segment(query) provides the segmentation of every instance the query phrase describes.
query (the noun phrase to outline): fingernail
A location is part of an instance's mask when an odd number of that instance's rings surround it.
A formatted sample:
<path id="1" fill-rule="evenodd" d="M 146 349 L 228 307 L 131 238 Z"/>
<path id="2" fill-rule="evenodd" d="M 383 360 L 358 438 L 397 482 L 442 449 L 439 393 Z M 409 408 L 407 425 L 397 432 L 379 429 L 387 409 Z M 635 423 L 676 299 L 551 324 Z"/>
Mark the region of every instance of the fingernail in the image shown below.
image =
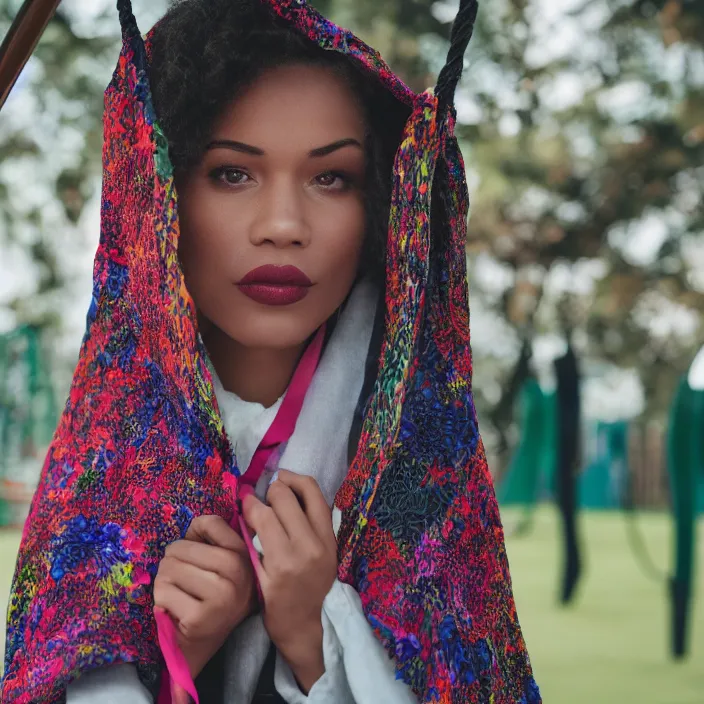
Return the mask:
<path id="1" fill-rule="evenodd" d="M 277 470 L 272 476 L 269 482 L 269 486 L 271 486 L 279 477 L 279 471 Z"/>

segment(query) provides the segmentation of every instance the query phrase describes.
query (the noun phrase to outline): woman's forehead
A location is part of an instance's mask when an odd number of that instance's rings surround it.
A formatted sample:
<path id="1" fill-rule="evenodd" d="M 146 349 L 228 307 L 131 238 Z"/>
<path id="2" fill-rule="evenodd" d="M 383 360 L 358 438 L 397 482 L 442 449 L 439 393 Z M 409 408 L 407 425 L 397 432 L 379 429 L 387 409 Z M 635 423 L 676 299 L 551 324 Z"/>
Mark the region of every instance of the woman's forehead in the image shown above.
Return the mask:
<path id="1" fill-rule="evenodd" d="M 347 82 L 332 69 L 315 65 L 290 65 L 267 70 L 225 107 L 214 127 L 212 139 L 232 139 L 263 147 L 263 143 L 289 142 L 297 144 L 301 149 L 310 150 L 346 138 L 356 138 L 362 142 L 366 131 L 364 112 L 359 100 Z"/>

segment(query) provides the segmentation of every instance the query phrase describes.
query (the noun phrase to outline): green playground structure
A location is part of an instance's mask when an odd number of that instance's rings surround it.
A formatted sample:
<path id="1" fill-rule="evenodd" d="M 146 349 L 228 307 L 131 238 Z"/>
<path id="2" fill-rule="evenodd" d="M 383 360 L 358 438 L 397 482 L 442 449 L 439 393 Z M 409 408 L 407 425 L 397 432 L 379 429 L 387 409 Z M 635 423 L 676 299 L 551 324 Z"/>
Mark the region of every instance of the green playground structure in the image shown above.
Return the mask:
<path id="1" fill-rule="evenodd" d="M 20 523 L 29 498 L 33 492 L 47 447 L 51 440 L 57 423 L 57 411 L 50 372 L 42 354 L 40 332 L 33 326 L 24 326 L 0 336 L 0 527 Z"/>
<path id="2" fill-rule="evenodd" d="M 556 451 L 556 413 L 554 393 L 544 392 L 535 378 L 531 377 L 524 384 L 519 396 L 519 421 L 521 429 L 520 441 L 512 459 L 506 478 L 499 488 L 499 500 L 502 505 L 525 507 L 524 521 L 527 523 L 539 499 L 548 494 L 552 495 L 557 458 Z"/>
<path id="3" fill-rule="evenodd" d="M 671 652 L 676 659 L 687 655 L 692 594 L 694 593 L 697 516 L 704 515 L 704 390 L 696 390 L 683 378 L 672 401 L 666 437 L 666 452 L 673 526 L 673 554 L 669 588 L 671 615 Z M 559 422 L 554 393 L 545 392 L 533 377 L 525 382 L 520 395 L 520 416 L 521 436 L 505 479 L 497 489 L 501 506 L 522 507 L 524 516 L 515 532 L 520 533 L 530 529 L 530 520 L 537 504 L 544 499 L 557 500 L 556 487 Z M 578 509 L 605 510 L 634 510 L 630 485 L 629 452 L 629 423 L 594 421 L 585 424 L 585 435 L 592 450 L 584 460 L 577 484 Z"/>

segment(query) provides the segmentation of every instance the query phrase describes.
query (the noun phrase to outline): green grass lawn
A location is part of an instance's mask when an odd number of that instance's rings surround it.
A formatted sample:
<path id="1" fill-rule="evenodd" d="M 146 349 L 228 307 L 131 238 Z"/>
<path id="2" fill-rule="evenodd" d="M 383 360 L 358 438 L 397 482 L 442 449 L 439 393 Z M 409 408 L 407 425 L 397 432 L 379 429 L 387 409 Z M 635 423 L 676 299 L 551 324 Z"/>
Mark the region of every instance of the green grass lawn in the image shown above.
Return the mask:
<path id="1" fill-rule="evenodd" d="M 507 546 L 518 610 L 537 679 L 546 704 L 702 704 L 704 700 L 704 579 L 699 569 L 691 636 L 691 655 L 686 661 L 675 663 L 669 656 L 669 611 L 665 585 L 648 579 L 641 571 L 629 547 L 624 516 L 618 513 L 592 513 L 584 515 L 582 525 L 587 564 L 575 605 L 561 609 L 556 602 L 560 563 L 557 516 L 553 510 L 544 508 L 537 515 L 533 531 L 525 537 L 507 539 Z M 654 559 L 662 569 L 670 569 L 670 523 L 667 516 L 644 514 L 637 519 Z M 700 566 L 704 563 L 704 524 L 700 524 L 697 559 Z M 515 514 L 506 510 L 504 520 L 508 533 Z"/>
<path id="2" fill-rule="evenodd" d="M 557 521 L 554 511 L 544 508 L 537 515 L 532 532 L 523 538 L 508 538 L 508 549 L 519 613 L 538 681 L 546 704 L 702 704 L 704 700 L 704 578 L 698 578 L 697 599 L 693 620 L 690 658 L 682 663 L 674 663 L 669 656 L 668 608 L 665 585 L 650 580 L 642 574 L 628 546 L 623 515 L 610 513 L 585 515 L 582 522 L 587 560 L 585 575 L 575 605 L 566 609 L 556 606 L 556 598 L 560 560 Z M 670 565 L 670 523 L 665 515 L 643 515 L 639 522 L 653 555 L 663 569 Z M 6 604 L 19 537 L 18 533 L 0 532 L 0 600 Z M 704 565 L 704 529 L 700 529 L 698 563 Z M 508 533 L 516 514 L 507 511 L 504 516 Z"/>
<path id="3" fill-rule="evenodd" d="M 3 635 L 0 639 L 0 656 L 4 654 L 4 639 L 5 617 L 11 583 L 15 565 L 16 557 L 20 539 L 20 532 L 16 531 L 0 530 L 0 611 L 2 615 L 0 622 L 0 631 Z M 3 667 L 2 661 L 0 661 L 0 672 Z"/>

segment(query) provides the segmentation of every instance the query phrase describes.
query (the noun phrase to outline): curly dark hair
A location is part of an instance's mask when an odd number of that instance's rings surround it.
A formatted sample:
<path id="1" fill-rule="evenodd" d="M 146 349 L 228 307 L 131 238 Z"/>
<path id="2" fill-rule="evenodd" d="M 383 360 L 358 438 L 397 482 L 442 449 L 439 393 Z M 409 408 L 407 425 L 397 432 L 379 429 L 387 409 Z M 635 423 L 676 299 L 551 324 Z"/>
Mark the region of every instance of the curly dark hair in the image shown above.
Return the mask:
<path id="1" fill-rule="evenodd" d="M 372 77 L 356 66 L 350 58 L 336 52 L 324 50 L 273 15 L 260 0 L 178 0 L 154 28 L 151 40 L 150 80 L 156 114 L 169 143 L 170 156 L 176 172 L 187 170 L 201 159 L 218 115 L 243 89 L 250 85 L 266 70 L 292 63 L 329 67 L 346 81 L 364 109 L 367 129 L 367 172 L 366 185 L 367 228 L 362 265 L 365 273 L 378 278 L 383 275 L 394 156 L 399 144 L 402 130 L 409 111 Z"/>

